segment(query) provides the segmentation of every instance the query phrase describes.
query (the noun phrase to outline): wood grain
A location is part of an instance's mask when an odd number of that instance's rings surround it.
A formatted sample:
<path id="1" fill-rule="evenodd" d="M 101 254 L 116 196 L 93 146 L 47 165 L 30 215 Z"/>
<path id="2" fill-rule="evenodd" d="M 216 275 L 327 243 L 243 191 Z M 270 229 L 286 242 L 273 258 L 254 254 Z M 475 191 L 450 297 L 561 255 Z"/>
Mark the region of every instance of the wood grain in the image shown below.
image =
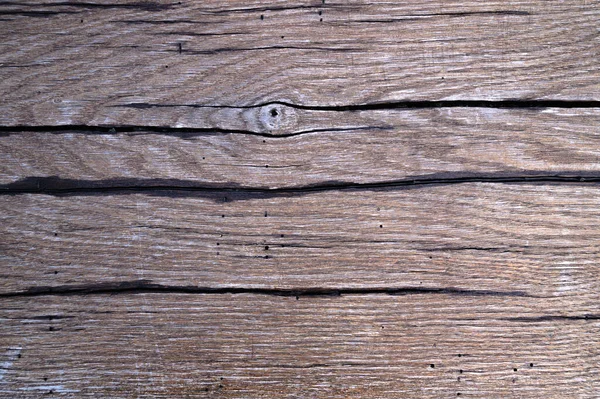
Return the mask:
<path id="1" fill-rule="evenodd" d="M 0 64 L 0 125 L 97 125 L 128 124 L 142 116 L 149 126 L 194 126 L 205 123 L 195 116 L 205 106 L 225 114 L 228 107 L 249 107 L 280 101 L 299 106 L 323 106 L 423 100 L 520 100 L 550 99 L 599 101 L 600 97 L 598 26 L 600 10 L 598 1 L 459 1 L 423 0 L 407 2 L 369 1 L 340 2 L 336 1 L 230 1 L 176 2 L 170 1 L 84 2 L 44 1 L 4 2 L 0 7 L 2 41 Z"/>
<path id="2" fill-rule="evenodd" d="M 531 1 L 418 0 L 409 2 L 316 0 L 300 1 L 110 1 L 25 0 L 0 2 L 0 318 L 0 397 L 191 398 L 598 398 L 600 390 L 600 135 L 599 0 Z"/>
<path id="3" fill-rule="evenodd" d="M 600 229 L 600 192 L 596 184 L 557 185 L 470 183 L 449 185 L 431 185 L 368 190 L 336 190 L 278 193 L 241 191 L 235 192 L 169 191 L 76 194 L 57 197 L 33 194 L 0 197 L 2 293 L 57 290 L 97 284 L 139 281 L 173 287 L 230 287 L 297 290 L 320 288 L 331 289 L 361 288 L 372 289 L 403 288 L 487 291 L 509 294 L 561 297 L 570 303 L 597 307 L 600 291 L 598 270 Z"/>
<path id="4" fill-rule="evenodd" d="M 600 323 L 597 317 L 584 319 L 580 308 L 572 304 L 532 298 L 467 297 L 448 295 L 354 295 L 338 297 L 286 298 L 258 295 L 215 295 L 140 294 L 128 295 L 43 296 L 33 301 L 21 298 L 3 299 L 0 329 L 1 358 L 3 362 L 1 393 L 7 397 L 37 398 L 41 395 L 52 397 L 108 397 L 112 398 L 199 397 L 245 398 L 306 397 L 452 398 L 457 397 L 595 398 L 600 388 L 599 351 Z"/>
<path id="5" fill-rule="evenodd" d="M 347 112 L 298 110 L 282 107 L 272 107 L 277 111 L 272 132 L 260 124 L 260 110 L 221 118 L 222 124 L 205 115 L 206 131 L 169 130 L 161 132 L 141 129 L 127 132 L 67 129 L 55 131 L 8 131 L 0 139 L 0 184 L 9 184 L 32 177 L 50 177 L 76 181 L 64 184 L 96 186 L 132 185 L 139 186 L 165 185 L 276 188 L 325 184 L 333 182 L 372 183 L 426 177 L 557 175 L 597 176 L 600 169 L 599 109 L 563 109 L 553 108 L 540 110 L 468 108 L 448 109 L 345 111 Z M 43 180 L 30 183 L 44 186 Z"/>

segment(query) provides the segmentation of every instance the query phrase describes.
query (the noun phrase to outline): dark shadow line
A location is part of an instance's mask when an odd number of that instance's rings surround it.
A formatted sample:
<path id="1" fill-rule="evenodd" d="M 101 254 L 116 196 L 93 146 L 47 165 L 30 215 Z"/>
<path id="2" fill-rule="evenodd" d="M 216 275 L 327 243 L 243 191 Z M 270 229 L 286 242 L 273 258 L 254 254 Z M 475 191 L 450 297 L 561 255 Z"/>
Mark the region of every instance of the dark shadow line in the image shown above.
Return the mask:
<path id="1" fill-rule="evenodd" d="M 532 323 L 543 322 L 566 321 L 576 321 L 580 320 L 585 321 L 596 320 L 600 320 L 600 314 L 584 314 L 582 315 L 550 315 L 534 316 L 530 317 L 526 316 L 522 316 L 509 318 L 505 318 L 499 319 L 503 321 Z"/>
<path id="2" fill-rule="evenodd" d="M 347 295 L 390 295 L 394 296 L 426 294 L 438 294 L 462 296 L 533 297 L 522 291 L 475 290 L 452 287 L 434 288 L 412 287 L 333 288 L 321 287 L 314 287 L 291 289 L 269 288 L 218 287 L 179 286 L 156 284 L 147 279 L 131 281 L 77 285 L 47 286 L 33 287 L 23 291 L 0 294 L 0 298 L 48 296 L 49 295 L 62 296 L 107 294 L 111 295 L 124 294 L 159 293 L 186 294 L 249 294 L 288 297 L 331 297 Z"/>
<path id="3" fill-rule="evenodd" d="M 537 175 L 532 171 L 513 175 L 502 173 L 484 175 L 461 173 L 440 173 L 397 180 L 367 183 L 361 183 L 341 181 L 327 181 L 311 185 L 274 188 L 245 186 L 235 183 L 215 184 L 176 179 L 117 179 L 95 180 L 66 179 L 55 176 L 43 177 L 28 177 L 12 183 L 0 185 L 0 195 L 42 194 L 58 196 L 111 195 L 142 193 L 151 195 L 175 197 L 191 197 L 204 196 L 222 198 L 225 194 L 224 202 L 253 198 L 269 198 L 279 196 L 295 196 L 318 192 L 349 190 L 381 190 L 418 188 L 428 186 L 472 183 L 537 184 L 565 184 L 594 185 L 600 182 L 600 176 L 584 172 L 572 172 L 572 174 L 559 174 Z"/>
<path id="4" fill-rule="evenodd" d="M 250 105 L 240 106 L 205 104 L 166 104 L 134 103 L 111 106 L 141 109 L 175 107 L 206 108 L 217 108 L 248 109 L 279 105 L 303 110 L 344 112 L 351 111 L 383 110 L 400 109 L 425 109 L 448 108 L 486 108 L 509 109 L 531 109 L 564 108 L 568 109 L 577 108 L 600 108 L 600 101 L 591 100 L 525 99 L 505 99 L 501 100 L 444 100 L 432 101 L 428 100 L 420 101 L 393 101 L 343 105 L 306 105 L 296 104 L 284 101 L 271 101 Z"/>
<path id="5" fill-rule="evenodd" d="M 143 11 L 164 11 L 172 8 L 177 4 L 161 4 L 160 2 L 152 1 L 142 1 L 120 4 L 107 4 L 88 2 L 83 2 L 65 1 L 53 3 L 35 4 L 25 4 L 21 2 L 9 1 L 4 1 L 0 3 L 1 6 L 17 6 L 25 8 L 42 7 L 48 8 L 69 7 L 84 9 L 135 9 Z"/>
<path id="6" fill-rule="evenodd" d="M 295 132 L 287 134 L 276 134 L 237 129 L 227 129 L 215 127 L 207 128 L 177 128 L 165 126 L 143 126 L 135 125 L 113 126 L 64 125 L 40 125 L 36 126 L 16 125 L 14 126 L 0 126 L 0 137 L 21 132 L 51 133 L 58 134 L 74 133 L 89 134 L 112 134 L 135 133 L 152 133 L 176 135 L 192 135 L 215 134 L 239 134 L 250 135 L 274 138 L 277 137 L 289 137 L 297 135 L 304 134 L 304 132 Z"/>
<path id="7" fill-rule="evenodd" d="M 80 12 L 72 11 L 26 11 L 10 10 L 5 11 L 0 11 L 0 15 L 5 16 L 5 15 L 20 16 L 38 18 L 46 18 L 55 16 L 63 14 L 76 14 Z"/>
<path id="8" fill-rule="evenodd" d="M 216 128 L 177 128 L 167 127 L 137 126 L 133 125 L 127 126 L 89 126 L 85 125 L 43 126 L 34 126 L 16 125 L 14 126 L 0 126 L 0 137 L 5 137 L 13 134 L 24 133 L 72 134 L 98 135 L 103 134 L 143 134 L 145 133 L 167 135 L 184 139 L 188 139 L 200 136 L 220 134 L 238 134 L 270 138 L 288 138 L 307 134 L 337 132 L 343 132 L 373 130 L 393 130 L 393 126 L 368 126 L 346 127 L 319 128 L 283 133 L 259 132 L 248 130 Z"/>
<path id="9" fill-rule="evenodd" d="M 199 50 L 187 49 L 182 51 L 182 53 L 193 55 L 214 55 L 222 53 L 231 52 L 265 51 L 266 50 L 309 50 L 331 52 L 344 52 L 361 51 L 361 48 L 337 48 L 313 46 L 294 46 L 272 45 L 274 46 L 250 47 L 225 47 L 206 50 Z M 166 50 L 169 52 L 175 52 L 178 50 Z"/>

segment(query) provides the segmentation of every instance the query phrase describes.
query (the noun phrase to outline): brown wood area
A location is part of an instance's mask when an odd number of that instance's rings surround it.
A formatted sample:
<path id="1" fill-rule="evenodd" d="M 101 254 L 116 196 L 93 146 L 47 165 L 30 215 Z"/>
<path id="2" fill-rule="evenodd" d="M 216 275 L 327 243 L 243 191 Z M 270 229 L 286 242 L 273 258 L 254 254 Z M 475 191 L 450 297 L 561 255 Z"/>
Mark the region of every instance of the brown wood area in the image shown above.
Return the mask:
<path id="1" fill-rule="evenodd" d="M 0 398 L 456 398 L 599 398 L 600 388 L 600 1 L 583 0 L 549 1 L 356 1 L 334 0 L 278 1 L 203 1 L 13 0 L 0 3 L 0 362 Z"/>

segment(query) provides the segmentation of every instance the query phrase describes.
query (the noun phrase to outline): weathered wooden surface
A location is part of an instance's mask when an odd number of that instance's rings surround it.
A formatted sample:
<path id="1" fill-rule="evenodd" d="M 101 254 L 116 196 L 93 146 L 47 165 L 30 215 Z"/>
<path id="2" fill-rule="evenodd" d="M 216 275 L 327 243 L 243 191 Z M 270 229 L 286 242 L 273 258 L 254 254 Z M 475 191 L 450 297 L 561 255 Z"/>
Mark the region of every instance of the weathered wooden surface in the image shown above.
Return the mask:
<path id="1" fill-rule="evenodd" d="M 597 186 L 475 183 L 469 184 L 401 187 L 376 190 L 332 190 L 274 194 L 266 192 L 231 192 L 157 191 L 139 194 L 128 192 L 55 197 L 36 194 L 0 197 L 2 249 L 1 266 L 6 274 L 0 292 L 5 293 L 48 287 L 81 286 L 139 280 L 167 286 L 192 287 L 233 287 L 301 290 L 316 288 L 401 288 L 406 287 L 523 292 L 530 295 L 563 296 L 572 303 L 595 304 L 600 300 L 598 243 L 600 239 L 600 191 Z"/>
<path id="2" fill-rule="evenodd" d="M 183 1 L 69 2 L 35 1 L 4 2 L 0 7 L 2 45 L 0 49 L 0 94 L 3 100 L 0 115 L 1 125 L 111 124 L 188 125 L 202 124 L 203 107 L 214 107 L 226 114 L 222 107 L 249 107 L 280 100 L 298 106 L 342 105 L 414 100 L 478 100 L 535 99 L 600 100 L 600 82 L 598 21 L 600 10 L 598 1 L 455 1 L 423 0 L 416 2 L 360 1 L 226 1 Z"/>
<path id="3" fill-rule="evenodd" d="M 332 1 L 113 1 L 67 2 L 0 2 L 0 327 L 0 398 L 64 397 L 385 398 L 597 398 L 600 394 L 600 185 L 599 1 Z"/>
<path id="4" fill-rule="evenodd" d="M 434 294 L 399 296 L 375 295 L 351 295 L 339 297 L 276 297 L 265 295 L 186 295 L 168 294 L 57 296 L 3 299 L 0 329 L 1 356 L 5 366 L 1 388 L 5 397 L 35 398 L 49 394 L 64 397 L 222 397 L 227 398 L 320 397 L 343 398 L 351 397 L 414 398 L 466 397 L 595 398 L 600 388 L 599 352 L 600 336 L 600 316 L 585 314 L 586 309 L 550 299 Z"/>
<path id="5" fill-rule="evenodd" d="M 524 109 L 448 108 L 412 110 L 376 110 L 358 112 L 312 111 L 273 107 L 278 110 L 273 133 L 260 124 L 261 111 L 231 114 L 220 121 L 211 119 L 209 113 L 204 120 L 206 131 L 126 131 L 62 130 L 50 132 L 35 132 L 19 129 L 7 132 L 0 139 L 0 151 L 5 154 L 0 165 L 0 184 L 10 184 L 27 177 L 51 177 L 84 181 L 76 184 L 92 186 L 137 185 L 172 185 L 271 188 L 304 186 L 335 182 L 371 183 L 414 178 L 433 178 L 470 176 L 579 175 L 595 175 L 600 169 L 600 113 L 599 109 Z M 28 184 L 44 186 L 44 181 L 32 181 Z M 210 127 L 221 127 L 224 132 Z"/>

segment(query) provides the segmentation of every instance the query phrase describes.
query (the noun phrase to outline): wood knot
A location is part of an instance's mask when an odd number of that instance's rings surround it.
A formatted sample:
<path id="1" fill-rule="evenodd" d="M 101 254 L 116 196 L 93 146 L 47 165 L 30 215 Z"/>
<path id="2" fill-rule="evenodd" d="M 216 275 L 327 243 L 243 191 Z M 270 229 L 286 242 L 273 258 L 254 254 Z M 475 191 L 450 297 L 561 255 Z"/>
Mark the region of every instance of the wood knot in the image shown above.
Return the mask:
<path id="1" fill-rule="evenodd" d="M 261 108 L 259 117 L 262 127 L 265 132 L 276 134 L 284 134 L 292 132 L 294 127 L 296 126 L 297 116 L 294 108 L 279 104 L 269 104 Z"/>

